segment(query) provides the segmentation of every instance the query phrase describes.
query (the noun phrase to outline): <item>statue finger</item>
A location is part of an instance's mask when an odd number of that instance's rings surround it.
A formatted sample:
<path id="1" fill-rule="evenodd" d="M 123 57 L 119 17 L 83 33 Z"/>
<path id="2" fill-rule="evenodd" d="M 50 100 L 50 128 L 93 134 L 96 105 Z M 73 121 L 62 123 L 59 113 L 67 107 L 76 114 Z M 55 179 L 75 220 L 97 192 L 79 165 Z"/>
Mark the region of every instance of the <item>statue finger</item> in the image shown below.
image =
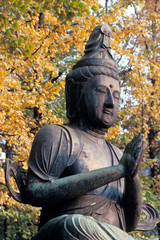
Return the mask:
<path id="1" fill-rule="evenodd" d="M 138 135 L 134 135 L 134 137 L 130 143 L 132 145 L 130 146 L 133 150 L 136 144 L 137 146 L 137 142 L 139 142 L 141 136 L 140 135 L 139 133 Z"/>
<path id="2" fill-rule="evenodd" d="M 134 158 L 137 163 L 138 159 L 138 158 L 141 151 L 141 147 L 138 147 L 138 149 L 136 148 L 135 147 L 136 151 L 134 155 Z"/>
<path id="3" fill-rule="evenodd" d="M 143 158 L 144 151 L 144 147 L 142 146 L 141 145 L 141 150 L 138 158 L 139 166 Z"/>
<path id="4" fill-rule="evenodd" d="M 134 135 L 133 140 L 132 138 L 131 142 L 128 143 L 125 149 L 125 152 L 129 153 L 133 155 L 134 155 L 135 148 L 136 149 L 137 149 L 142 139 L 141 134 L 137 134 L 139 135 Z"/>
<path id="5" fill-rule="evenodd" d="M 143 147 L 139 148 L 137 152 L 137 156 L 134 156 L 138 158 L 136 158 L 137 160 L 136 161 L 136 165 L 134 170 L 133 173 L 132 177 L 136 175 L 138 172 L 141 162 L 143 158 L 144 148 Z"/>
<path id="6" fill-rule="evenodd" d="M 137 137 L 138 136 L 134 135 L 133 139 L 127 144 L 125 149 L 128 153 L 132 148 L 132 144 L 133 145 Z"/>
<path id="7" fill-rule="evenodd" d="M 144 149 L 144 141 L 141 141 L 141 145 L 139 146 L 140 150 L 139 155 L 137 157 L 138 159 L 137 160 L 141 162 L 143 157 Z"/>
<path id="8" fill-rule="evenodd" d="M 137 140 L 133 147 L 133 150 L 132 151 L 134 155 L 134 152 L 137 152 L 137 150 L 140 146 L 141 149 L 140 144 L 142 141 L 142 139 L 141 138 L 137 138 Z"/>

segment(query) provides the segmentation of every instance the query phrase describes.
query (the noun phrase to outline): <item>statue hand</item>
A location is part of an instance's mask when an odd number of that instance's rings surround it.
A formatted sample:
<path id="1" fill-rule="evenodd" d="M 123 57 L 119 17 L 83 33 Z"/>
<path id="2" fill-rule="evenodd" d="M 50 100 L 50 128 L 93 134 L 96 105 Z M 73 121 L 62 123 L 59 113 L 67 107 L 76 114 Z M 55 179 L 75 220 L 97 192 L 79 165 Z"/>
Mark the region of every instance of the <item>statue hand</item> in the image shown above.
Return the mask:
<path id="1" fill-rule="evenodd" d="M 132 178 L 137 174 L 139 167 L 143 157 L 144 147 L 143 149 L 144 144 L 141 134 L 134 136 L 134 137 L 130 143 L 128 143 L 125 149 L 122 157 L 120 161 L 120 165 L 121 164 L 124 166 L 125 170 L 125 177 Z"/>

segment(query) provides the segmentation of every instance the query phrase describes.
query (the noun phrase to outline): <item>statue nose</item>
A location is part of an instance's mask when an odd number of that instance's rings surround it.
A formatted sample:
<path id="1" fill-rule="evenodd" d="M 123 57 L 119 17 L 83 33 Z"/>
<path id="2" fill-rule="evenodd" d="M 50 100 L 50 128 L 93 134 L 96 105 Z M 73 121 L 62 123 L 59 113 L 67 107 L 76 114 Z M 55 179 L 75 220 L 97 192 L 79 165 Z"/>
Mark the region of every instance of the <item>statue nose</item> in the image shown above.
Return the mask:
<path id="1" fill-rule="evenodd" d="M 105 100 L 105 106 L 109 108 L 114 108 L 114 100 L 112 95 L 110 91 L 109 90 Z"/>

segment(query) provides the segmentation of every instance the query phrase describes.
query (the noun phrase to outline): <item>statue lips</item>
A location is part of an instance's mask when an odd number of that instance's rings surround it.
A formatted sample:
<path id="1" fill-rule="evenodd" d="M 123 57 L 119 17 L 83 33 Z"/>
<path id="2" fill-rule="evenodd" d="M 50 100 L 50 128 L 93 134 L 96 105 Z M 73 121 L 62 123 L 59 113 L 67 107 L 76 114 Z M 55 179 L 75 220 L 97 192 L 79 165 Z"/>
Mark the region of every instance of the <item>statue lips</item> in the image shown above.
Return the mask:
<path id="1" fill-rule="evenodd" d="M 112 111 L 107 109 L 103 109 L 103 113 L 109 115 L 113 116 L 111 115 L 113 115 Z"/>

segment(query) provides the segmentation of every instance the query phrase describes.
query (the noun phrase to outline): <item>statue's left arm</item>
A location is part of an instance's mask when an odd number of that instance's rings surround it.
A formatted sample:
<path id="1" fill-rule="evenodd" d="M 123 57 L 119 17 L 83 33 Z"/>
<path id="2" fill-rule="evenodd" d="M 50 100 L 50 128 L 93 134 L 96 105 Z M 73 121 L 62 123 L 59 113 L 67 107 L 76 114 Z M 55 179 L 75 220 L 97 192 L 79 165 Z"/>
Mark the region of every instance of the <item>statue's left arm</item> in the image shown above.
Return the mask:
<path id="1" fill-rule="evenodd" d="M 126 231 L 129 232 L 135 230 L 136 226 L 137 227 L 140 217 L 142 205 L 141 194 L 141 189 L 139 179 L 137 175 L 132 179 L 126 178 L 125 181 L 125 192 L 123 197 L 124 211 L 126 223 Z"/>
<path id="2" fill-rule="evenodd" d="M 129 232 L 134 230 L 137 226 L 140 219 L 141 209 L 142 207 L 141 190 L 140 182 L 137 174 L 138 172 L 139 166 L 141 162 L 143 155 L 143 150 L 144 152 L 143 145 L 143 141 L 139 141 L 140 146 L 137 146 L 133 147 L 134 141 L 133 139 L 127 146 L 121 160 L 119 160 L 125 164 L 126 164 L 126 173 L 128 168 L 129 175 L 126 174 L 125 179 L 125 188 L 123 198 L 124 211 L 126 223 L 126 231 Z M 135 159 L 137 159 L 137 165 L 132 169 L 132 166 L 132 165 L 127 164 L 130 162 L 124 160 L 131 157 L 130 151 L 132 151 L 132 156 L 135 156 Z M 132 172 L 131 174 L 131 168 Z"/>

